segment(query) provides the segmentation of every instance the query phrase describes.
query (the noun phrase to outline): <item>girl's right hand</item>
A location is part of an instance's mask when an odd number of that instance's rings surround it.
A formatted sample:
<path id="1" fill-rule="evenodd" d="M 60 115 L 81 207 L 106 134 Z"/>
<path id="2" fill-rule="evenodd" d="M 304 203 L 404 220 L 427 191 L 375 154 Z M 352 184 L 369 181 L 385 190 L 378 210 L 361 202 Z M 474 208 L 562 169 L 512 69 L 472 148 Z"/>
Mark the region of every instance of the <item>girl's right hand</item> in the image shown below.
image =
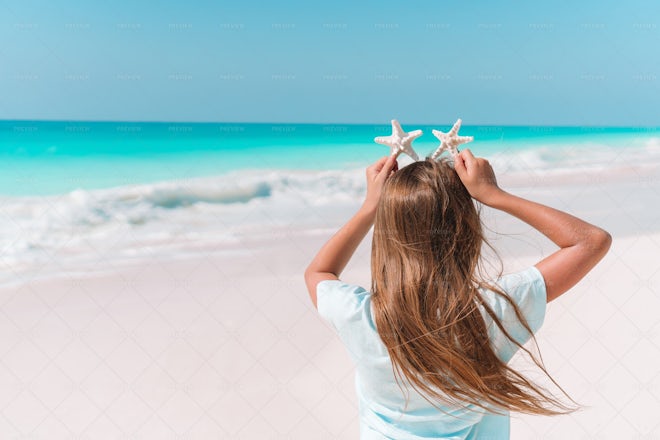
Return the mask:
<path id="1" fill-rule="evenodd" d="M 478 158 L 473 155 L 469 149 L 464 149 L 458 154 L 454 156 L 454 168 L 470 195 L 475 199 L 484 204 L 489 205 L 492 200 L 503 191 L 498 186 L 494 172 L 487 159 L 482 158 Z"/>

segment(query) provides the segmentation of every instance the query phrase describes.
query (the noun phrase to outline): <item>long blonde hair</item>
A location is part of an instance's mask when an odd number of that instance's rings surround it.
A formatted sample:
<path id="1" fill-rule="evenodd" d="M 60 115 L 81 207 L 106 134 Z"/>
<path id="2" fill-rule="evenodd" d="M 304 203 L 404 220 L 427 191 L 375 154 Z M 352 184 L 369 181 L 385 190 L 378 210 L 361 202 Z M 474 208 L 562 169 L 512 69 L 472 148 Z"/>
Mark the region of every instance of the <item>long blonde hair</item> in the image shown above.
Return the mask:
<path id="1" fill-rule="evenodd" d="M 500 360 L 490 344 L 485 321 L 478 308 L 479 303 L 507 338 L 524 350 L 555 384 L 568 396 L 550 376 L 541 362 L 508 334 L 493 311 L 477 291 L 477 287 L 485 287 L 502 296 L 515 311 L 517 317 L 531 335 L 532 331 L 516 305 L 500 288 L 484 281 L 481 253 L 482 244 L 492 247 L 485 238 L 479 210 L 446 157 L 438 161 L 428 159 L 414 162 L 392 174 L 385 182 L 375 217 L 371 260 L 372 282 L 371 287 L 375 323 L 379 334 L 389 353 L 398 383 L 402 373 L 414 389 L 435 406 L 438 400 L 454 405 L 472 404 L 491 412 L 496 407 L 529 414 L 552 415 L 566 414 L 580 409 L 568 407 Z M 546 408 L 545 403 L 561 409 Z"/>

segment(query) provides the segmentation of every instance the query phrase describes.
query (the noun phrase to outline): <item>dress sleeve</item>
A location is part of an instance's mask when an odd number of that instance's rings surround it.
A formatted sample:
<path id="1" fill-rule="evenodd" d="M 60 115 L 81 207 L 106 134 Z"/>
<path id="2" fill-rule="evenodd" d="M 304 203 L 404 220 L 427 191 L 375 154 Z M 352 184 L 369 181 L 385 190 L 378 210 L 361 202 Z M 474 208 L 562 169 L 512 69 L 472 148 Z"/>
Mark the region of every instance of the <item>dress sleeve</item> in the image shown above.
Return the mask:
<path id="1" fill-rule="evenodd" d="M 547 300 L 545 281 L 540 271 L 533 265 L 524 270 L 501 277 L 495 282 L 512 300 L 518 307 L 529 325 L 533 333 L 537 332 L 544 322 Z M 506 299 L 492 291 L 485 290 L 485 297 L 506 330 L 521 345 L 527 342 L 532 336 L 524 327 L 517 317 L 513 308 Z M 519 348 L 505 336 L 497 326 L 488 318 L 489 332 L 496 351 L 505 362 L 509 361 Z"/>

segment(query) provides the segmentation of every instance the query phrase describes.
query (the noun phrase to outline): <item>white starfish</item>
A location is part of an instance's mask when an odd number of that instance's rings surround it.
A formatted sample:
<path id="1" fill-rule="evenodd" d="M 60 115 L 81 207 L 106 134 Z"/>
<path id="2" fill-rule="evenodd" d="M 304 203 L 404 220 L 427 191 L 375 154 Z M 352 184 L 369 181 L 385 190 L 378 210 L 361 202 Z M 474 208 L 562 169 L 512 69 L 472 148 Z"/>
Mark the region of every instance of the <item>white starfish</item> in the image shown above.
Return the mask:
<path id="1" fill-rule="evenodd" d="M 391 155 L 397 156 L 402 152 L 404 152 L 416 161 L 420 159 L 412 147 L 412 141 L 422 135 L 422 130 L 416 130 L 408 133 L 404 132 L 397 120 L 391 120 L 392 128 L 392 135 L 377 137 L 373 140 L 377 143 L 391 147 Z"/>
<path id="2" fill-rule="evenodd" d="M 470 142 L 474 139 L 473 136 L 458 136 L 458 131 L 462 122 L 460 117 L 448 133 L 444 133 L 437 130 L 432 130 L 432 133 L 441 141 L 441 145 L 436 150 L 431 157 L 432 159 L 436 159 L 441 155 L 443 151 L 448 151 L 452 156 L 458 154 L 458 150 L 457 149 L 458 145 L 464 144 Z"/>

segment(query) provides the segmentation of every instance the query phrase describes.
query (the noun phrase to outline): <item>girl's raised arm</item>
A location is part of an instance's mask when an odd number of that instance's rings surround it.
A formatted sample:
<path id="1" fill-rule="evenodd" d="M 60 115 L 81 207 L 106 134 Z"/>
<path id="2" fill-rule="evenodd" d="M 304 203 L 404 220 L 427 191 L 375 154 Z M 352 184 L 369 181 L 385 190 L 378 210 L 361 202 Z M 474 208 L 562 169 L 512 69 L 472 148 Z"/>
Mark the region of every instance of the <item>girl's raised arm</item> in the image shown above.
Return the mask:
<path id="1" fill-rule="evenodd" d="M 562 211 L 510 194 L 498 187 L 492 168 L 486 159 L 474 157 L 468 148 L 455 155 L 455 168 L 464 185 L 473 198 L 488 206 L 504 211 L 522 220 L 541 232 L 561 248 L 535 264 L 546 281 L 547 303 L 558 297 L 576 284 L 602 259 L 609 249 L 612 239 L 609 233 L 600 228 Z"/>
<path id="2" fill-rule="evenodd" d="M 385 180 L 399 168 L 396 159 L 396 155 L 382 158 L 366 169 L 367 187 L 367 193 L 365 201 L 356 214 L 334 235 L 326 242 L 306 269 L 304 276 L 310 298 L 315 307 L 317 307 L 317 284 L 323 280 L 336 280 L 371 227 L 374 221 L 376 209 Z"/>

